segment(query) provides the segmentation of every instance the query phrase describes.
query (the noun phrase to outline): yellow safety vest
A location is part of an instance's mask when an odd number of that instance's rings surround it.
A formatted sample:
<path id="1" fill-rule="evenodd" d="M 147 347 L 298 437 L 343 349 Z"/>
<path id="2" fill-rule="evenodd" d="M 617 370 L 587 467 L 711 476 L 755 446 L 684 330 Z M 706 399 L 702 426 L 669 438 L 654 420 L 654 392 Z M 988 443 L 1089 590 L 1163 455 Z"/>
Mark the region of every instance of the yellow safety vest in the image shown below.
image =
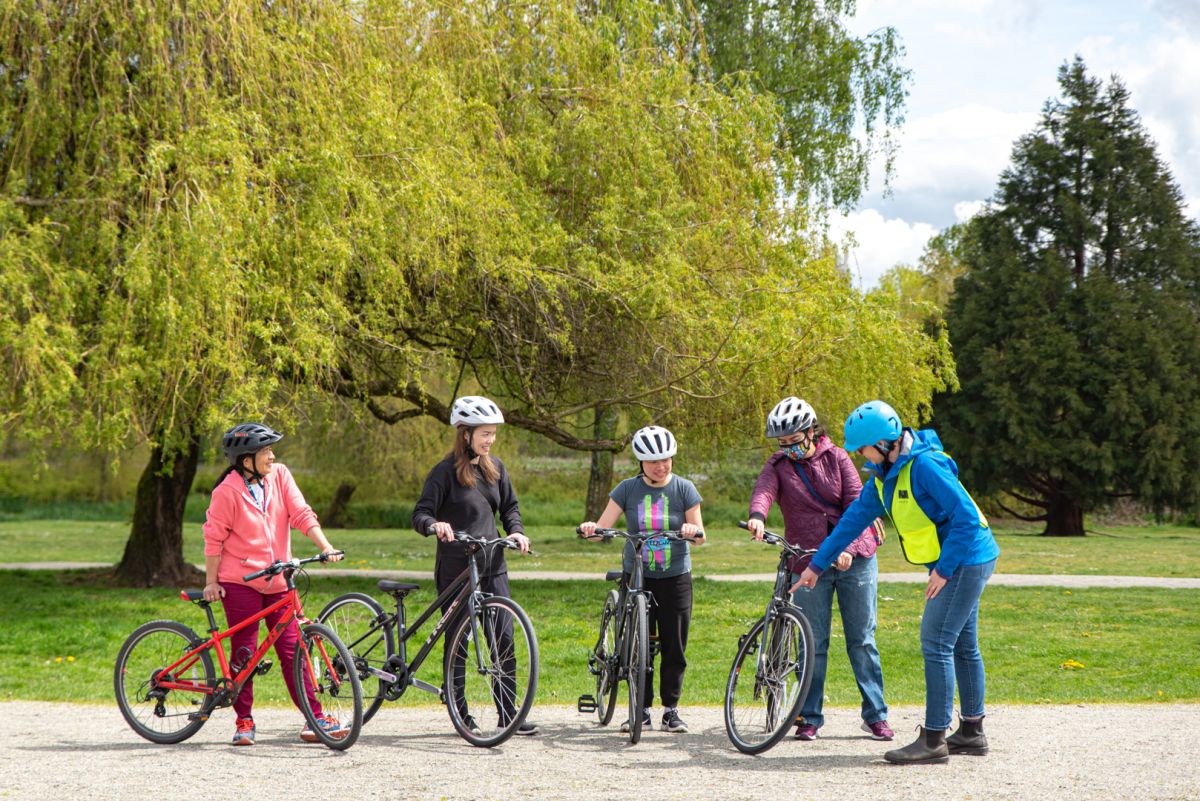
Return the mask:
<path id="1" fill-rule="evenodd" d="M 901 469 L 894 486 L 890 509 L 884 498 L 883 482 L 876 476 L 875 483 L 881 501 L 897 533 L 905 559 L 912 564 L 929 564 L 937 561 L 940 556 L 940 543 L 938 539 L 936 526 L 915 500 L 911 483 L 911 467 L 914 460 L 910 460 Z M 990 524 L 971 496 L 967 493 L 977 511 L 981 523 L 985 528 Z"/>

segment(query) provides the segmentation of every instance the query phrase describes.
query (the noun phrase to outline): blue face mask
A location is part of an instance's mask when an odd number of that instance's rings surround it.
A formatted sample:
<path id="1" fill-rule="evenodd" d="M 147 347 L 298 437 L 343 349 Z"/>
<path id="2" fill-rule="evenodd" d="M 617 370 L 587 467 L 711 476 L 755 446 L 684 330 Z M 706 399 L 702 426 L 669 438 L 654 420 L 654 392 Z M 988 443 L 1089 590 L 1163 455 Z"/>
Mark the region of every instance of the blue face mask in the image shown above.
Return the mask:
<path id="1" fill-rule="evenodd" d="M 785 446 L 784 450 L 788 458 L 794 461 L 798 461 L 804 458 L 807 448 L 804 444 L 792 444 L 794 445 Z"/>

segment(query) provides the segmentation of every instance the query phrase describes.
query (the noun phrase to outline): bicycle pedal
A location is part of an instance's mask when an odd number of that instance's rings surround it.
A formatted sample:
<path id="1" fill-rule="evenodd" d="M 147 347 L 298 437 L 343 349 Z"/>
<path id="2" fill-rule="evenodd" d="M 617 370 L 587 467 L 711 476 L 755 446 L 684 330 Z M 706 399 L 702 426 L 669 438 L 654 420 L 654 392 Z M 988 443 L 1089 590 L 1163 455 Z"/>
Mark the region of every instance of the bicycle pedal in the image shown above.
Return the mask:
<path id="1" fill-rule="evenodd" d="M 582 695 L 578 698 L 577 705 L 577 709 L 579 713 L 586 714 L 590 714 L 596 712 L 597 708 L 597 702 L 593 695 Z"/>
<path id="2" fill-rule="evenodd" d="M 265 675 L 271 668 L 274 663 L 270 660 L 264 660 L 256 667 L 255 671 L 256 675 Z"/>
<path id="3" fill-rule="evenodd" d="M 187 718 L 190 721 L 199 721 L 203 722 L 209 720 L 209 714 L 204 712 L 193 712 L 188 715 Z"/>

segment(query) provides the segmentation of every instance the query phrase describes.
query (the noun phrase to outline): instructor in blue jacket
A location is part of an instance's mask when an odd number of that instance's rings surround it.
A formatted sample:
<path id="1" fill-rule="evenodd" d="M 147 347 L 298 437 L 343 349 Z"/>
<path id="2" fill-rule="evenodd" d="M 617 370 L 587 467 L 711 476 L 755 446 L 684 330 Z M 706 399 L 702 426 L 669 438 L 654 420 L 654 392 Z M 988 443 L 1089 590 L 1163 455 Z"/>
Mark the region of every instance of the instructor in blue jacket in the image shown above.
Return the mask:
<path id="1" fill-rule="evenodd" d="M 877 517 L 887 517 L 896 533 L 907 561 L 930 568 L 920 640 L 925 666 L 926 693 L 925 724 L 915 743 L 885 753 L 885 759 L 896 764 L 948 763 L 950 754 L 985 755 L 989 749 L 982 728 L 985 694 L 985 673 L 977 635 L 979 600 L 1000 552 L 986 518 L 959 480 L 956 463 L 944 452 L 935 431 L 904 428 L 894 408 L 881 401 L 870 401 L 856 408 L 845 421 L 845 450 L 864 456 L 873 475 L 815 555 L 793 589 L 812 585 L 854 538 Z M 960 728 L 947 738 L 951 721 L 956 680 L 960 698 Z"/>

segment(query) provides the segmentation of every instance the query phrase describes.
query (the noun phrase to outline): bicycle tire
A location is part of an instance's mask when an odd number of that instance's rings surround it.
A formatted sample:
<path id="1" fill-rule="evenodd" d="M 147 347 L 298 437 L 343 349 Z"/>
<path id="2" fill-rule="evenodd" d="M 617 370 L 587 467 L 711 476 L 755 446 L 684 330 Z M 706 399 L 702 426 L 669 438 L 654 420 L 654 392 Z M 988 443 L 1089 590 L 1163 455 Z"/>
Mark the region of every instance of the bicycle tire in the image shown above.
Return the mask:
<path id="1" fill-rule="evenodd" d="M 758 666 L 758 655 L 766 618 L 759 619 L 742 639 L 727 681 L 724 703 L 725 728 L 729 739 L 739 751 L 751 755 L 765 752 L 780 741 L 794 721 L 811 686 L 814 658 L 812 629 L 803 614 L 792 608 L 782 608 L 773 616 L 766 637 L 768 653 L 764 654 L 761 675 Z"/>
<path id="2" fill-rule="evenodd" d="M 490 748 L 505 742 L 524 721 L 534 701 L 539 673 L 539 652 L 533 625 L 524 610 L 510 598 L 490 595 L 480 603 L 474 615 L 465 615 L 445 642 L 449 657 L 443 660 L 443 675 L 447 706 L 452 724 L 459 735 L 471 745 Z M 488 645 L 486 649 L 479 649 L 480 639 Z M 476 724 L 474 730 L 468 723 L 468 717 Z"/>
<path id="3" fill-rule="evenodd" d="M 616 631 L 619 618 L 619 593 L 615 590 L 610 590 L 602 609 L 599 636 L 592 656 L 596 670 L 596 710 L 600 725 L 606 726 L 610 723 L 614 713 L 619 686 L 617 667 L 618 659 L 616 653 Z"/>
<path id="4" fill-rule="evenodd" d="M 646 596 L 639 594 L 633 598 L 632 613 L 633 617 L 629 624 L 629 662 L 627 683 L 629 691 L 629 738 L 631 744 L 637 744 L 641 738 L 643 726 L 643 698 L 648 657 L 648 612 Z"/>
<path id="5" fill-rule="evenodd" d="M 394 631 L 384 621 L 386 614 L 382 606 L 369 595 L 355 592 L 342 595 L 329 602 L 318 615 L 317 621 L 329 627 L 348 648 L 356 665 L 363 690 L 363 724 L 368 723 L 385 701 L 388 683 L 369 672 L 369 668 L 384 669 L 388 659 L 396 654 Z"/>
<path id="6" fill-rule="evenodd" d="M 196 633 L 182 623 L 166 620 L 155 620 L 142 625 L 127 638 L 118 652 L 114 672 L 114 690 L 119 708 L 126 721 L 139 736 L 158 744 L 179 743 L 193 736 L 205 723 L 214 703 L 212 695 L 175 690 L 157 691 L 153 684 L 162 669 L 175 662 L 196 644 L 204 642 Z M 216 687 L 216 676 L 210 649 L 198 653 L 185 678 L 210 687 Z M 187 700 L 183 705 L 170 699 Z"/>
<path id="7" fill-rule="evenodd" d="M 310 730 L 319 742 L 334 750 L 347 750 L 357 740 L 363 725 L 363 712 L 361 683 L 351 653 L 332 630 L 320 623 L 309 623 L 300 630 L 300 636 L 293 667 L 299 705 Z M 335 717 L 341 727 L 332 733 L 322 728 L 321 721 L 312 705 L 308 691 L 309 687 L 322 708 L 322 716 Z"/>

